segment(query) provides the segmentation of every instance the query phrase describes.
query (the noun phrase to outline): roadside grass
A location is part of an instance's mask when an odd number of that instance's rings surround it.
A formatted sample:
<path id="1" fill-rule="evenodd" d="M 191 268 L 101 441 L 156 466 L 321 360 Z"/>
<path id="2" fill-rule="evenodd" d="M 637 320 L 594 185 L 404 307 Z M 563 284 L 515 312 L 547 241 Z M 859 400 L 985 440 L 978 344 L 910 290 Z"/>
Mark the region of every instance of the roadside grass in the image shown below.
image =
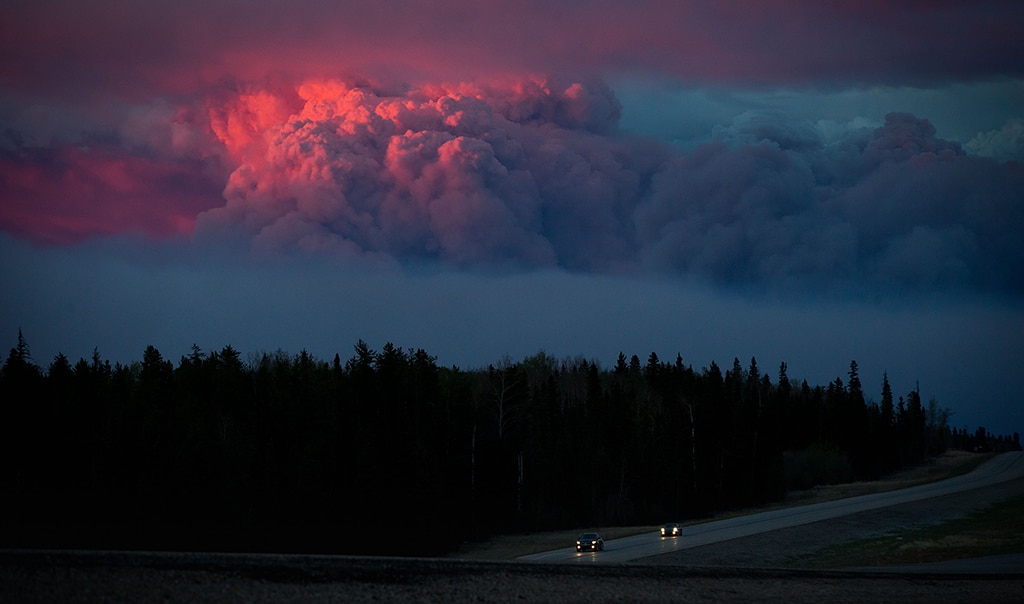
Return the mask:
<path id="1" fill-rule="evenodd" d="M 893 474 L 881 480 L 822 486 L 789 494 L 781 501 L 758 507 L 723 511 L 711 518 L 683 521 L 684 526 L 771 510 L 810 504 L 909 487 L 954 477 L 967 473 L 992 456 L 988 454 L 978 454 L 961 451 L 949 451 L 942 455 L 928 460 L 917 466 Z M 448 557 L 471 560 L 511 560 L 524 555 L 574 546 L 575 538 L 593 527 L 570 530 L 494 536 L 484 541 L 465 543 Z M 610 527 L 598 529 L 602 536 L 607 540 L 660 530 L 660 525 L 652 526 Z"/>
<path id="2" fill-rule="evenodd" d="M 793 558 L 786 566 L 806 568 L 829 568 L 904 565 L 1013 553 L 1024 553 L 1024 496 L 1003 501 L 959 519 L 903 533 L 896 533 L 868 539 L 855 540 L 826 547 L 812 554 Z"/>
<path id="3" fill-rule="evenodd" d="M 981 454 L 958 450 L 950 450 L 937 457 L 928 459 L 914 467 L 897 472 L 878 480 L 819 486 L 806 490 L 789 493 L 777 507 L 789 507 L 823 502 L 863 495 L 890 491 L 938 481 L 962 475 L 973 470 L 982 463 L 992 458 L 992 454 Z"/>

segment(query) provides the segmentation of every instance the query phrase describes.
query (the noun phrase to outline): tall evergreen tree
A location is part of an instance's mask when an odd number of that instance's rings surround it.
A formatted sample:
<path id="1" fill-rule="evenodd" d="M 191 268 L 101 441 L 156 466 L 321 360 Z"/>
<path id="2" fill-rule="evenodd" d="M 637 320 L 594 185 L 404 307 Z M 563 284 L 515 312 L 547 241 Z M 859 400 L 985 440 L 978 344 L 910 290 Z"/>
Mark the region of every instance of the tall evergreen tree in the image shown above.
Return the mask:
<path id="1" fill-rule="evenodd" d="M 883 426 L 892 427 L 895 422 L 895 411 L 892 390 L 888 380 L 887 372 L 883 372 L 883 377 L 880 408 L 883 424 Z"/>
<path id="2" fill-rule="evenodd" d="M 849 380 L 847 386 L 847 392 L 850 404 L 856 407 L 864 406 L 865 402 L 863 391 L 859 376 L 858 363 L 853 359 L 850 364 L 849 374 L 848 372 Z"/>

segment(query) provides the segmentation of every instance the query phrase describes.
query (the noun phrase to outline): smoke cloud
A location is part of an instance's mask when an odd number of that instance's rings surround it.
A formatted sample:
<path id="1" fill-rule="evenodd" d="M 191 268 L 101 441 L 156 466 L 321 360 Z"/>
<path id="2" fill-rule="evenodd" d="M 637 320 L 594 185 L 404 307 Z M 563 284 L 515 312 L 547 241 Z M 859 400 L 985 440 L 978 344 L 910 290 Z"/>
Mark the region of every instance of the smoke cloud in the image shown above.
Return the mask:
<path id="1" fill-rule="evenodd" d="M 237 163 L 225 190 L 226 204 L 199 215 L 197 235 L 216 238 L 229 231 L 251 240 L 257 249 L 381 257 L 399 261 L 433 261 L 465 267 L 554 267 L 587 272 L 650 271 L 695 276 L 722 285 L 796 284 L 859 289 L 892 288 L 924 291 L 967 288 L 1020 293 L 1019 274 L 1024 274 L 1024 246 L 1014 234 L 1024 221 L 1024 173 L 1021 164 L 968 155 L 959 144 L 939 138 L 929 121 L 909 114 L 890 114 L 881 128 L 837 127 L 788 120 L 784 115 L 746 113 L 715 132 L 716 140 L 687 153 L 617 131 L 620 104 L 605 84 L 530 80 L 500 87 L 463 84 L 386 94 L 368 87 L 329 81 L 306 82 L 291 99 L 268 91 L 249 92 L 210 112 L 212 129 Z"/>
<path id="2" fill-rule="evenodd" d="M 264 91 L 246 94 L 211 112 L 212 129 L 238 162 L 225 190 L 226 205 L 200 215 L 197 226 L 199 236 L 218 236 L 221 230 L 243 231 L 261 248 L 316 250 L 442 261 L 460 266 L 501 265 L 528 267 L 559 266 L 582 270 L 606 270 L 635 256 L 636 242 L 628 222 L 644 191 L 643 184 L 668 155 L 668 149 L 656 143 L 613 136 L 621 108 L 611 91 L 604 84 L 526 80 L 501 88 L 466 85 L 414 89 L 395 96 L 337 82 L 310 82 L 299 87 L 292 112 L 285 109 L 294 101 Z"/>
<path id="3" fill-rule="evenodd" d="M 421 5 L 363 0 L 342 3 L 256 0 L 241 15 L 235 2 L 42 2 L 18 2 L 0 16 L 3 92 L 0 96 L 0 229 L 37 242 L 61 245 L 126 232 L 166 238 L 193 235 L 200 241 L 242 241 L 257 250 L 502 269 L 554 267 L 578 272 L 685 275 L 729 285 L 806 284 L 830 288 L 976 289 L 1020 294 L 1023 251 L 1016 235 L 1022 224 L 1021 121 L 1011 110 L 960 137 L 965 145 L 943 139 L 923 116 L 898 113 L 867 128 L 857 112 L 818 115 L 832 123 L 801 120 L 741 97 L 744 90 L 806 95 L 810 104 L 846 91 L 891 86 L 949 94 L 949 84 L 1020 79 L 1024 40 L 1013 26 L 1024 12 L 1021 2 L 838 3 L 772 2 L 603 2 L 598 10 L 572 3 L 442 0 Z M 732 98 L 732 109 L 714 113 L 714 129 L 681 106 L 650 111 L 646 129 L 658 139 L 629 136 L 619 125 L 624 108 L 606 82 L 626 74 Z M 686 151 L 666 145 L 673 127 L 690 133 Z M 1021 93 L 1012 87 L 989 90 L 1011 106 Z"/>

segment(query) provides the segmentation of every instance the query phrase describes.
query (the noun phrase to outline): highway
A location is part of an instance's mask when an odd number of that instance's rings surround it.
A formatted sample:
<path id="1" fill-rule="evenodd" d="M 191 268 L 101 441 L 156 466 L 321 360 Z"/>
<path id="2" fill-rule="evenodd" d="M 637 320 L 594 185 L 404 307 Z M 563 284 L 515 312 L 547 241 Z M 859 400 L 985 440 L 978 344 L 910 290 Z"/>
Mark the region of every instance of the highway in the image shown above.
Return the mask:
<path id="1" fill-rule="evenodd" d="M 520 557 L 519 561 L 545 563 L 590 564 L 615 564 L 767 532 L 821 521 L 843 516 L 916 501 L 968 491 L 1024 477 L 1024 451 L 1000 454 L 967 474 L 944 480 L 903 489 L 759 513 L 687 526 L 680 537 L 663 537 L 654 532 L 606 541 L 604 552 L 576 552 L 574 546 Z"/>

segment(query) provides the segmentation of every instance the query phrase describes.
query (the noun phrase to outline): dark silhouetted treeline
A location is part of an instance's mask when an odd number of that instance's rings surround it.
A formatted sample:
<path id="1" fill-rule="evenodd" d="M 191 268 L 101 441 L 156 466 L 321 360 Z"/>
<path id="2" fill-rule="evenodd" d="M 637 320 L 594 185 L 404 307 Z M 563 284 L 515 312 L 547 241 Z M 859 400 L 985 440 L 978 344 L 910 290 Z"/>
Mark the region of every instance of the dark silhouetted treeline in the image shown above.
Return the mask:
<path id="1" fill-rule="evenodd" d="M 378 352 L 360 340 L 351 359 L 324 361 L 307 354 L 265 353 L 243 359 L 231 346 L 209 353 L 195 347 L 175 365 L 150 346 L 137 363 L 112 365 L 97 353 L 73 363 L 60 354 L 44 369 L 34 362 L 21 333 L 0 370 L 2 547 L 72 547 L 279 551 L 420 555 L 450 551 L 461 542 L 503 532 L 591 526 L 655 524 L 779 498 L 788 489 L 881 476 L 952 448 L 982 451 L 1019 450 L 1019 438 L 950 428 L 948 411 L 914 391 L 896 397 L 885 378 L 874 387 L 880 402 L 865 393 L 854 361 L 843 378 L 821 387 L 789 379 L 785 363 L 771 376 L 752 359 L 745 367 L 737 360 L 723 371 L 715 362 L 697 372 L 678 357 L 672 362 L 621 356 L 609 370 L 583 358 L 558 360 L 542 352 L 516 362 L 507 357 L 485 369 L 445 368 L 424 350 L 403 350 L 388 343 Z"/>

